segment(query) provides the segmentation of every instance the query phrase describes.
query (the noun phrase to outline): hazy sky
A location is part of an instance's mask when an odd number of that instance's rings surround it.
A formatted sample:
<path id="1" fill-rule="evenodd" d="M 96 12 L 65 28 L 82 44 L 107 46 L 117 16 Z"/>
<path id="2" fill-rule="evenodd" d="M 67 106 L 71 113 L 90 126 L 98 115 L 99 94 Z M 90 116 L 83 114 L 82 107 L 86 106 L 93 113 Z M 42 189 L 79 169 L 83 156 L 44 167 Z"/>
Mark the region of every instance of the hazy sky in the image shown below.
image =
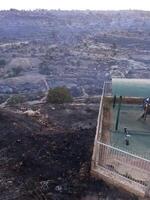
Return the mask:
<path id="1" fill-rule="evenodd" d="M 150 0 L 0 0 L 0 10 L 13 8 L 20 9 L 45 9 L 59 9 L 66 10 L 77 9 L 82 10 L 86 9 L 97 10 L 114 10 L 131 9 L 146 10 L 150 10 Z"/>

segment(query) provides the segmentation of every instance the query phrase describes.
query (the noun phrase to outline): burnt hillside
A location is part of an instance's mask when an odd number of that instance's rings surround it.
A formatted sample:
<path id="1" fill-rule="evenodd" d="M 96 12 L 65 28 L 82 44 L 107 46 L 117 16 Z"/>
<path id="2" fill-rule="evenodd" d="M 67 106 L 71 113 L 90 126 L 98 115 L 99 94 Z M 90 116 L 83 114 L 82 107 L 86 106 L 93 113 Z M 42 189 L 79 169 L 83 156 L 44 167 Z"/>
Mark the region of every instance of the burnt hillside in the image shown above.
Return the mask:
<path id="1" fill-rule="evenodd" d="M 86 129 L 79 127 L 75 130 L 75 128 L 62 128 L 57 121 L 55 122 L 57 115 L 55 115 L 55 119 L 48 118 L 49 122 L 46 123 L 45 119 L 39 120 L 41 117 L 33 117 L 25 116 L 22 114 L 18 114 L 11 111 L 1 109 L 0 114 L 0 181 L 0 199 L 7 200 L 13 200 L 44 199 L 63 200 L 81 199 L 88 193 L 94 193 L 95 195 L 99 195 L 104 199 L 119 199 L 123 200 L 136 199 L 124 193 L 116 191 L 117 190 L 108 187 L 103 182 L 94 180 L 90 176 L 90 165 L 95 133 L 95 128 L 90 128 Z M 95 116 L 92 120 L 96 120 L 96 113 L 91 108 L 89 118 Z M 85 121 L 86 112 L 78 118 L 83 122 Z M 62 111 L 60 108 L 54 111 L 59 115 Z M 72 114 L 77 112 L 74 107 Z M 49 116 L 51 115 L 50 110 L 48 110 Z M 77 113 L 75 117 L 77 121 Z M 81 111 L 78 111 L 79 115 Z"/>

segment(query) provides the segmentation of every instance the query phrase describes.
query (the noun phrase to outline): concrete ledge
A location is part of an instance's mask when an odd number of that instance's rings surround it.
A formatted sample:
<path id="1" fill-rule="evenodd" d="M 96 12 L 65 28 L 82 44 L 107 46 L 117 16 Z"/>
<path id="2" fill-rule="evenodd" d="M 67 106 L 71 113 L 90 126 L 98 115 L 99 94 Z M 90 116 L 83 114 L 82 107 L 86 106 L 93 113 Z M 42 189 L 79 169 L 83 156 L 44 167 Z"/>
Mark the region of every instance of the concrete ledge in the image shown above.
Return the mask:
<path id="1" fill-rule="evenodd" d="M 103 180 L 109 184 L 112 185 L 116 186 L 116 187 L 124 189 L 124 190 L 133 194 L 139 197 L 140 197 L 144 198 L 145 196 L 146 186 L 140 184 L 126 178 L 116 173 L 99 166 L 92 169 L 91 170 L 91 175 L 95 177 Z"/>
<path id="2" fill-rule="evenodd" d="M 135 97 L 123 97 L 122 99 L 122 103 L 129 104 L 137 104 L 138 106 L 138 104 L 142 105 L 143 103 L 143 99 L 145 98 Z M 113 101 L 113 96 L 104 96 L 105 101 L 108 103 L 112 103 Z M 119 97 L 116 98 L 116 103 L 120 102 L 119 101 Z"/>

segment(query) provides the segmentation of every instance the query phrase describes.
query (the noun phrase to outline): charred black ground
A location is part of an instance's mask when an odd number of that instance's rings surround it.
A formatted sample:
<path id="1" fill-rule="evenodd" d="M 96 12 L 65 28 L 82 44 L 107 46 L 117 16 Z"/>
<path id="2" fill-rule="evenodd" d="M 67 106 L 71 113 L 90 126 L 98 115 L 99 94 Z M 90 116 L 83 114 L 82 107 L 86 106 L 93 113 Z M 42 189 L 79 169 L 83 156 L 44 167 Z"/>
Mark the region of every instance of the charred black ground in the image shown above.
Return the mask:
<path id="1" fill-rule="evenodd" d="M 7 200 L 26 200 L 30 199 L 43 200 L 51 199 L 54 200 L 75 200 L 84 198 L 85 194 L 94 193 L 97 199 L 127 200 L 136 199 L 135 197 L 130 196 L 123 192 L 119 192 L 117 189 L 109 187 L 101 181 L 98 181 L 90 177 L 90 165 L 95 134 L 95 127 L 97 115 L 96 104 L 89 109 L 90 105 L 79 106 L 61 106 L 51 107 L 46 105 L 41 107 L 41 112 L 45 117 L 47 113 L 46 121 L 40 120 L 41 116 L 35 117 L 31 117 L 5 110 L 0 110 L 0 199 Z M 64 125 L 69 121 L 64 119 L 70 119 L 68 127 Z M 88 128 L 83 127 L 86 125 L 86 126 L 92 126 Z M 92 123 L 89 125 L 89 120 Z M 88 125 L 86 124 L 88 120 Z"/>

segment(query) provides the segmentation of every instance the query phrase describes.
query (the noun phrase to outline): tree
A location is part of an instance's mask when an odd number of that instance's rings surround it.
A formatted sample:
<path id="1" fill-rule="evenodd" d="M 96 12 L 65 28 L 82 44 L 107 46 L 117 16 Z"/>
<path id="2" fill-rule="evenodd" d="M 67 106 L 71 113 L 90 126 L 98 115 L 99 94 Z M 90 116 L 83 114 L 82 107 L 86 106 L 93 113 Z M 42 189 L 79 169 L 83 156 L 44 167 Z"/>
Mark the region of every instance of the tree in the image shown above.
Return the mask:
<path id="1" fill-rule="evenodd" d="M 0 68 L 4 67 L 6 65 L 6 61 L 3 59 L 1 59 L 0 62 Z"/>
<path id="2" fill-rule="evenodd" d="M 8 70 L 8 77 L 15 77 L 20 75 L 23 70 L 21 67 L 13 67 L 12 69 Z"/>
<path id="3" fill-rule="evenodd" d="M 53 89 L 50 89 L 48 92 L 47 98 L 47 102 L 50 103 L 58 104 L 67 103 L 72 101 L 72 96 L 70 94 L 69 90 L 65 87 L 57 87 Z"/>
<path id="4" fill-rule="evenodd" d="M 22 70 L 22 68 L 20 67 L 16 67 L 12 68 L 13 75 L 16 76 L 20 74 Z"/>
<path id="5" fill-rule="evenodd" d="M 25 102 L 25 97 L 18 94 L 15 94 L 17 95 L 13 95 L 10 99 L 8 99 L 7 103 L 10 105 L 14 105 L 19 104 Z"/>
<path id="6" fill-rule="evenodd" d="M 113 43 L 112 46 L 113 56 L 116 56 L 117 52 L 117 47 L 116 43 Z"/>
<path id="7" fill-rule="evenodd" d="M 46 75 L 50 75 L 50 70 L 48 66 L 46 65 L 41 65 L 39 68 L 39 73 Z"/>

